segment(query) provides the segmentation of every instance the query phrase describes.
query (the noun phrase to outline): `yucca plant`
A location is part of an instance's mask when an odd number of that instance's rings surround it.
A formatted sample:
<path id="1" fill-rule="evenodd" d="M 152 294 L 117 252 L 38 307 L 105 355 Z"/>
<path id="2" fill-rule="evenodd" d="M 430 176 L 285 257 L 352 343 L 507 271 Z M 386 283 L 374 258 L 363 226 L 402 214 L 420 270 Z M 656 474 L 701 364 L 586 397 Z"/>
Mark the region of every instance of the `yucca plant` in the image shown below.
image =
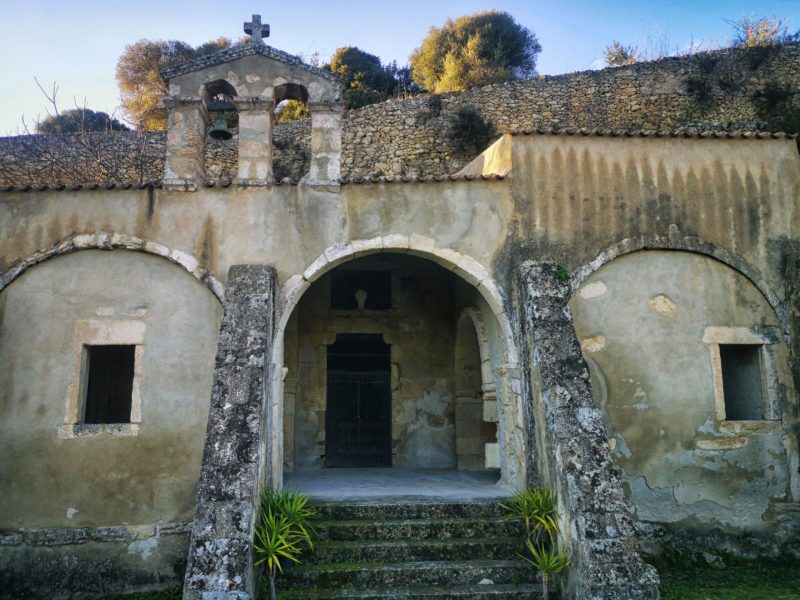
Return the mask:
<path id="1" fill-rule="evenodd" d="M 287 490 L 267 490 L 261 495 L 260 506 L 260 514 L 266 514 L 271 511 L 275 514 L 285 516 L 292 528 L 302 548 L 304 546 L 313 551 L 313 536 L 315 532 L 312 525 L 312 520 L 317 516 L 317 510 L 308 505 L 309 499 L 300 493 Z"/>
<path id="2" fill-rule="evenodd" d="M 537 545 L 542 545 L 545 541 L 554 542 L 559 532 L 557 520 L 557 496 L 551 489 L 546 487 L 541 488 L 529 487 L 516 492 L 509 503 L 500 505 L 506 512 L 506 519 L 521 520 L 525 526 L 527 540 L 531 540 Z"/>
<path id="3" fill-rule="evenodd" d="M 285 564 L 300 563 L 300 556 L 305 549 L 313 549 L 312 537 L 314 532 L 311 521 L 316 515 L 316 510 L 308 506 L 308 499 L 300 493 L 283 490 L 279 491 L 268 489 L 262 493 L 259 504 L 259 515 L 255 529 L 254 541 L 255 565 L 264 565 L 269 585 L 271 599 L 276 600 L 276 591 L 275 580 L 278 574 L 283 572 Z"/>
<path id="4" fill-rule="evenodd" d="M 554 547 L 537 546 L 529 538 L 526 543 L 528 549 L 531 555 L 531 559 L 520 554 L 519 556 L 528 562 L 542 574 L 543 596 L 543 600 L 547 600 L 549 596 L 549 586 L 550 578 L 554 575 L 561 572 L 569 566 L 570 560 L 564 551 L 557 552 Z"/>

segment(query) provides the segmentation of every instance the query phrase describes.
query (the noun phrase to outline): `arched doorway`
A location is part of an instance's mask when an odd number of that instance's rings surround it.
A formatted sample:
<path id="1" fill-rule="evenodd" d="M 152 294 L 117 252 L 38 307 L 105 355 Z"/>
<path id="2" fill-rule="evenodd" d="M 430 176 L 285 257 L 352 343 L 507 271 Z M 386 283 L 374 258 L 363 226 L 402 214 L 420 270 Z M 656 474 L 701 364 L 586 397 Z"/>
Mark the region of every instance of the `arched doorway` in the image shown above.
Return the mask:
<path id="1" fill-rule="evenodd" d="M 492 481 L 516 487 L 524 484 L 521 426 L 517 432 L 519 401 L 509 380 L 517 373 L 508 364 L 505 329 L 477 287 L 434 261 L 404 253 L 384 251 L 355 258 L 326 271 L 311 284 L 285 315 L 277 333 L 275 363 L 282 371 L 280 390 L 273 388 L 273 397 L 284 404 L 273 408 L 276 417 L 281 418 L 283 439 L 279 448 L 273 447 L 273 485 L 279 485 L 278 473 L 322 472 L 338 467 L 382 466 L 403 469 L 480 472 L 493 475 Z M 469 394 L 464 389 L 466 365 L 477 377 Z M 502 385 L 495 385 L 495 373 L 501 373 Z M 484 401 L 493 405 L 485 412 Z"/>

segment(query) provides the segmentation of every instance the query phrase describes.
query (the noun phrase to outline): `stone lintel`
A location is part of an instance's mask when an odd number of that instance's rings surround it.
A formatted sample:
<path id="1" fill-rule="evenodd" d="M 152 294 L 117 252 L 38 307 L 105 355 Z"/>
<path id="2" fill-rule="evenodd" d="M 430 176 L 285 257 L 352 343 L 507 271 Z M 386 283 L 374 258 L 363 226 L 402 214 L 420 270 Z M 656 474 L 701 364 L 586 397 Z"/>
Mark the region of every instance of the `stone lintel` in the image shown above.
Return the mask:
<path id="1" fill-rule="evenodd" d="M 235 184 L 240 187 L 271 187 L 274 181 L 267 179 L 237 178 L 235 181 Z"/>
<path id="2" fill-rule="evenodd" d="M 190 107 L 197 107 L 205 112 L 206 109 L 205 104 L 202 98 L 198 96 L 176 96 L 166 96 L 161 98 L 161 103 L 166 109 L 170 109 L 187 106 Z"/>
<path id="3" fill-rule="evenodd" d="M 258 97 L 239 97 L 231 99 L 230 101 L 235 107 L 238 112 L 248 111 L 272 111 L 275 107 L 274 99 L 270 96 L 262 96 Z"/>
<path id="4" fill-rule="evenodd" d="M 310 112 L 327 112 L 342 113 L 344 110 L 344 104 L 337 102 L 309 102 L 307 106 Z"/>
<path id="5" fill-rule="evenodd" d="M 517 275 L 519 321 L 522 325 L 524 369 L 538 380 L 537 392 L 528 391 L 530 410 L 529 439 L 535 440 L 536 448 L 531 449 L 538 458 L 542 481 L 536 483 L 547 485 L 557 491 L 562 512 L 560 519 L 564 535 L 560 544 L 569 552 L 571 563 L 563 583 L 563 597 L 585 600 L 600 598 L 659 599 L 657 572 L 642 561 L 630 516 L 630 507 L 624 495 L 620 479 L 613 471 L 605 428 L 591 388 L 588 367 L 581 353 L 568 303 L 571 293 L 570 283 L 559 278 L 557 264 L 528 262 L 519 267 Z M 543 439 L 536 435 L 535 421 L 542 419 L 546 426 Z"/>
<path id="6" fill-rule="evenodd" d="M 198 185 L 196 179 L 165 179 L 162 183 L 162 188 L 167 191 L 175 191 L 192 192 L 198 190 Z"/>

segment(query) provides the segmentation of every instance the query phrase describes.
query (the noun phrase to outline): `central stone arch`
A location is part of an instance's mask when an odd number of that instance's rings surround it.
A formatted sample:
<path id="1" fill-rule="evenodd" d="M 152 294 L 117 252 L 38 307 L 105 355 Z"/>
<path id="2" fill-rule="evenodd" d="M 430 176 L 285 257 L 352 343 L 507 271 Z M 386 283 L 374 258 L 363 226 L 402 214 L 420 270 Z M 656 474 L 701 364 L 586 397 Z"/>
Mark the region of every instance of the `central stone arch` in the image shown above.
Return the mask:
<path id="1" fill-rule="evenodd" d="M 377 238 L 337 244 L 329 248 L 308 266 L 304 271 L 289 278 L 279 291 L 271 370 L 268 412 L 269 416 L 269 480 L 273 487 L 283 486 L 284 469 L 294 467 L 291 454 L 294 443 L 292 422 L 294 417 L 292 386 L 296 385 L 298 374 L 290 369 L 286 346 L 293 353 L 291 324 L 302 302 L 321 302 L 313 288 L 328 284 L 336 269 L 353 269 L 365 259 L 377 260 L 376 255 L 394 265 L 427 265 L 452 278 L 462 298 L 459 309 L 449 317 L 447 327 L 451 328 L 453 345 L 447 350 L 455 357 L 456 328 L 466 319 L 480 337 L 480 368 L 484 381 L 485 399 L 493 401 L 497 432 L 496 466 L 500 468 L 502 483 L 518 488 L 525 484 L 526 444 L 524 409 L 521 398 L 517 352 L 509 320 L 504 307 L 504 294 L 481 264 L 473 258 L 436 245 L 433 240 L 419 236 L 388 235 Z M 335 327 L 322 334 L 315 334 L 314 344 L 318 362 L 322 360 L 324 348 L 337 342 Z M 449 364 L 453 401 L 455 406 L 455 360 Z M 390 345 L 399 343 L 392 332 L 376 332 Z M 465 435 L 460 436 L 459 447 L 478 441 L 481 435 L 477 434 L 473 438 Z M 403 375 L 392 362 L 392 386 Z M 315 422 L 312 429 L 324 436 L 324 426 Z M 324 385 L 319 382 L 313 383 L 308 376 L 302 375 L 305 385 Z M 310 419 L 325 420 L 323 410 L 320 416 L 310 415 Z M 451 412 L 451 424 L 455 426 L 455 413 Z M 352 329 L 360 331 L 366 326 L 362 324 Z M 453 461 L 457 461 L 454 446 Z"/>

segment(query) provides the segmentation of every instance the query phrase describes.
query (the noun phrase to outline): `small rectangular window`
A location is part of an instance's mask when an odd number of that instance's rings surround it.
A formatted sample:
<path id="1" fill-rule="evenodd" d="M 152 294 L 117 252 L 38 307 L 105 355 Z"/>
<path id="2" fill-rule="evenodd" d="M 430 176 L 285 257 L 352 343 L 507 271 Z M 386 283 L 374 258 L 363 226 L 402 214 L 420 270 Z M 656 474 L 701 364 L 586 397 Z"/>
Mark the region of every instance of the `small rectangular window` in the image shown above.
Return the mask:
<path id="1" fill-rule="evenodd" d="M 331 282 L 331 309 L 355 310 L 361 308 L 369 310 L 385 310 L 391 308 L 391 271 L 355 270 L 341 270 L 332 273 Z"/>
<path id="2" fill-rule="evenodd" d="M 747 344 L 719 344 L 721 362 L 726 420 L 764 420 L 763 384 L 761 361 L 761 345 Z"/>
<path id="3" fill-rule="evenodd" d="M 122 423 L 131 423 L 131 413 L 135 355 L 135 345 L 100 345 L 86 347 L 88 352 L 88 372 L 84 423 L 89 424 Z"/>

